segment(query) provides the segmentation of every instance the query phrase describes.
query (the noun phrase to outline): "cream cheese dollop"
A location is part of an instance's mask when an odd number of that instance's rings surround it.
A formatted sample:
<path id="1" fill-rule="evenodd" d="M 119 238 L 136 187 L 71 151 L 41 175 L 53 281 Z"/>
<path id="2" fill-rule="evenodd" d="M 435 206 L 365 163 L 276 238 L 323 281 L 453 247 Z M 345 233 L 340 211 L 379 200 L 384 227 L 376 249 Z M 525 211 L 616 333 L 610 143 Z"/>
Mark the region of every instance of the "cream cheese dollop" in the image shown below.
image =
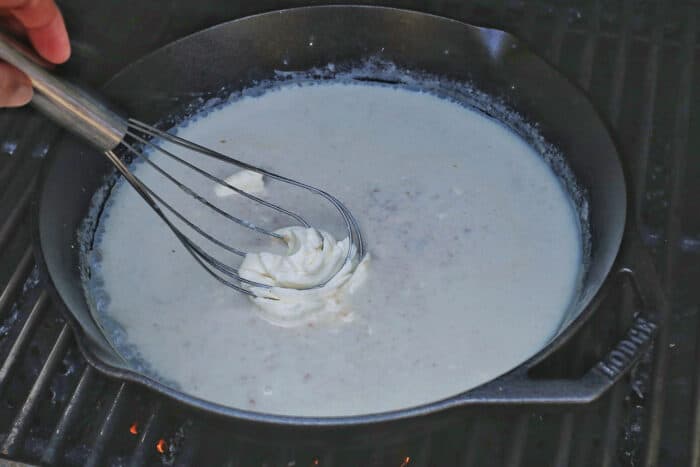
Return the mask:
<path id="1" fill-rule="evenodd" d="M 276 325 L 291 327 L 318 321 L 352 321 L 352 314 L 347 302 L 348 298 L 366 278 L 369 255 L 359 259 L 355 246 L 350 244 L 349 238 L 337 242 L 330 233 L 312 228 L 293 226 L 280 229 L 274 232 L 282 236 L 287 246 L 287 254 L 276 254 L 268 252 L 247 253 L 238 271 L 242 278 L 271 286 L 271 288 L 253 287 L 247 288 L 254 294 L 253 301 L 258 307 L 263 318 Z M 325 284 L 314 288 L 317 284 Z"/>
<path id="2" fill-rule="evenodd" d="M 263 178 L 263 174 L 249 170 L 240 170 L 227 177 L 224 181 L 229 185 L 253 195 L 262 194 L 265 190 Z M 221 184 L 217 184 L 214 188 L 214 191 L 217 197 L 228 197 L 234 195 L 235 191 Z"/>

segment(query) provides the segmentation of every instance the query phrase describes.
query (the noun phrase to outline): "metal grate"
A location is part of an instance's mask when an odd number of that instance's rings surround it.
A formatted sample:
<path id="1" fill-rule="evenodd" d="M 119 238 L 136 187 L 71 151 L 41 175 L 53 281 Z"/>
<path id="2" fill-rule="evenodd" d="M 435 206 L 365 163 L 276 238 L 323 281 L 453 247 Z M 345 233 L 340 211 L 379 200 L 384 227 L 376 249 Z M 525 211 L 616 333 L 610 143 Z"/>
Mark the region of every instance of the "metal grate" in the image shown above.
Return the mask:
<path id="1" fill-rule="evenodd" d="M 54 129 L 27 110 L 0 113 L 0 405 L 0 456 L 22 462 L 63 465 L 185 465 L 328 466 L 479 466 L 700 465 L 700 293 L 694 285 L 699 278 L 700 224 L 696 216 L 700 188 L 690 186 L 700 175 L 697 155 L 700 142 L 699 95 L 692 90 L 700 83 L 698 68 L 697 6 L 691 3 L 654 1 L 530 2 L 511 0 L 465 2 L 458 0 L 428 1 L 406 0 L 380 3 L 425 11 L 513 31 L 587 91 L 614 131 L 636 194 L 633 204 L 664 281 L 665 291 L 672 300 L 659 313 L 663 326 L 651 356 L 600 401 L 576 410 L 547 408 L 507 409 L 500 407 L 464 410 L 458 419 L 433 432 L 364 440 L 360 449 L 345 438 L 321 446 L 306 436 L 270 441 L 259 434 L 242 432 L 235 424 L 205 417 L 133 385 L 105 378 L 87 365 L 80 355 L 70 333 L 35 276 L 27 211 L 34 187 L 36 170 L 56 134 Z M 83 0 L 72 0 L 61 4 L 74 31 L 76 63 L 67 70 L 95 83 L 142 54 L 177 37 L 218 22 L 254 12 L 303 4 L 295 1 L 229 2 L 171 0 L 168 15 L 150 2 L 103 0 L 96 9 Z M 568 351 L 566 359 L 582 370 L 606 350 L 599 336 L 614 337 L 632 317 L 632 292 L 624 287 L 606 301 Z M 128 18 L 140 18 L 149 28 L 134 29 Z"/>

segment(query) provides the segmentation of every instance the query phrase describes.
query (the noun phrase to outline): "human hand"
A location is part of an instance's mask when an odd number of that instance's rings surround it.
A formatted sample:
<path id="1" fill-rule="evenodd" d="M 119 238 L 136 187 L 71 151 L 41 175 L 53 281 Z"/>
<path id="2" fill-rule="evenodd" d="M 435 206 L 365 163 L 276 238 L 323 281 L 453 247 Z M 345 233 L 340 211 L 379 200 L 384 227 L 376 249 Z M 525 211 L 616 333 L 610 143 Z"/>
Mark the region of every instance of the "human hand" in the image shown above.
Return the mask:
<path id="1" fill-rule="evenodd" d="M 13 33 L 22 36 L 26 36 L 39 54 L 49 62 L 57 64 L 65 62 L 69 57 L 71 52 L 70 45 L 63 18 L 54 0 L 0 0 L 0 23 Z M 31 100 L 33 92 L 29 78 L 11 65 L 0 61 L 0 107 L 18 107 L 26 104 Z"/>

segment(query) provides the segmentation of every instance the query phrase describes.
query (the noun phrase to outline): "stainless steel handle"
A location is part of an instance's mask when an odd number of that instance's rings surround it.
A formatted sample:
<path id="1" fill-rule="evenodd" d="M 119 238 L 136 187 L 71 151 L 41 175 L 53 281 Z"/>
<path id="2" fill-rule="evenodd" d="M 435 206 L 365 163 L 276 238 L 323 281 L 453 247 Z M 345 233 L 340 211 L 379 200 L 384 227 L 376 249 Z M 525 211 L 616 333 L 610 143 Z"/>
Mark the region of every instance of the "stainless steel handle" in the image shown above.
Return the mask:
<path id="1" fill-rule="evenodd" d="M 77 87 L 54 76 L 46 70 L 50 65 L 29 49 L 0 31 L 0 59 L 7 62 L 20 70 L 29 77 L 35 90 L 32 104 L 57 123 L 72 132 L 82 137 L 102 151 L 114 149 L 123 139 L 127 130 L 127 121 L 104 103 L 82 91 Z"/>

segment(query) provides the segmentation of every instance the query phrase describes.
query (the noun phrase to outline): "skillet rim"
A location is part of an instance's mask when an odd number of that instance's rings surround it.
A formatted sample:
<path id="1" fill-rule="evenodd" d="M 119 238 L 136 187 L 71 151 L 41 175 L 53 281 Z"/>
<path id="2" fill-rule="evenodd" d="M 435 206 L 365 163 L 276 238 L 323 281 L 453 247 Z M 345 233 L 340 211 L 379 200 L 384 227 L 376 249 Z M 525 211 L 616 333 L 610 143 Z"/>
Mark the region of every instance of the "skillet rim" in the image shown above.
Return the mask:
<path id="1" fill-rule="evenodd" d="M 453 396 L 412 407 L 382 412 L 349 416 L 319 417 L 278 415 L 239 409 L 215 403 L 181 392 L 140 373 L 105 363 L 93 351 L 90 345 L 95 345 L 63 300 L 45 261 L 39 230 L 41 204 L 46 179 L 49 175 L 55 159 L 53 151 L 41 166 L 31 207 L 32 241 L 36 263 L 42 280 L 47 284 L 53 304 L 58 306 L 74 334 L 79 348 L 90 365 L 107 376 L 139 384 L 192 408 L 212 415 L 246 421 L 288 427 L 349 427 L 399 421 L 438 413 L 468 405 L 485 405 L 491 403 L 482 392 L 501 383 L 506 384 L 526 374 L 528 370 L 555 352 L 571 338 L 590 317 L 595 309 L 592 305 L 610 280 L 619 258 L 625 232 L 623 227 L 614 243 L 617 245 L 615 257 L 611 262 L 602 282 L 576 317 L 540 350 L 517 366 L 495 378 Z M 626 207 L 621 214 L 621 225 L 626 226 L 628 202 L 624 172 L 617 148 L 608 126 L 589 97 L 576 83 L 571 81 L 556 68 L 529 48 L 526 43 L 509 33 L 500 29 L 484 27 L 437 15 L 409 9 L 368 5 L 348 5 L 339 4 L 307 6 L 268 11 L 220 23 L 182 37 L 146 54 L 122 68 L 99 88 L 103 92 L 113 83 L 142 63 L 199 35 L 237 23 L 254 20 L 261 17 L 325 9 L 377 10 L 402 15 L 414 15 L 436 21 L 451 23 L 470 29 L 493 32 L 502 35 L 518 45 L 521 52 L 542 62 L 576 90 L 585 103 L 590 106 L 612 148 L 611 161 L 621 173 L 622 204 Z M 480 392 L 480 401 L 469 400 L 468 395 L 473 392 Z M 55 141 L 53 146 L 67 136 L 65 132 Z"/>

